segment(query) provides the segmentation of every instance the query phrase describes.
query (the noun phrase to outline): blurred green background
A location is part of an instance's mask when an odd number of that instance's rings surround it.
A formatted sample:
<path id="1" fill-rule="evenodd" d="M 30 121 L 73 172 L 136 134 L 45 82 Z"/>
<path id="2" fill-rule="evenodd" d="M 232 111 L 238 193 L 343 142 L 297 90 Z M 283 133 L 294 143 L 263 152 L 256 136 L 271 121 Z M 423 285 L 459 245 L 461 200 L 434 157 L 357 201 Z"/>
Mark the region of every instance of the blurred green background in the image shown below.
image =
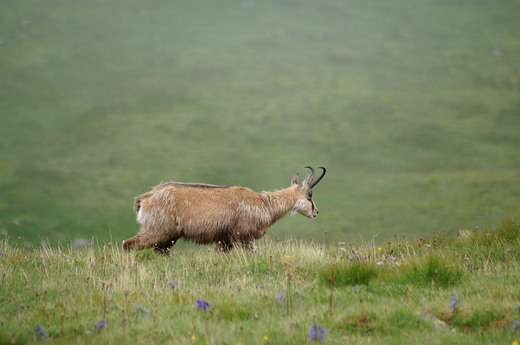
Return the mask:
<path id="1" fill-rule="evenodd" d="M 26 1 L 4 0 L 0 9 L 0 228 L 3 234 L 39 245 L 41 240 L 66 243 L 79 237 L 119 242 L 134 235 L 138 229 L 132 209 L 133 197 L 166 180 L 244 185 L 259 191 L 288 187 L 293 173 L 306 174 L 305 165 L 328 167 L 328 174 L 315 189 L 314 197 L 321 216 L 312 221 L 300 216 L 283 219 L 268 231 L 268 237 L 303 236 L 325 241 L 330 234 L 337 241 L 370 240 L 376 233 L 381 241 L 405 234 L 416 237 L 443 231 L 492 226 L 507 217 L 518 216 L 520 201 L 520 46 L 519 1 L 513 0 L 250 0 L 154 0 Z"/>

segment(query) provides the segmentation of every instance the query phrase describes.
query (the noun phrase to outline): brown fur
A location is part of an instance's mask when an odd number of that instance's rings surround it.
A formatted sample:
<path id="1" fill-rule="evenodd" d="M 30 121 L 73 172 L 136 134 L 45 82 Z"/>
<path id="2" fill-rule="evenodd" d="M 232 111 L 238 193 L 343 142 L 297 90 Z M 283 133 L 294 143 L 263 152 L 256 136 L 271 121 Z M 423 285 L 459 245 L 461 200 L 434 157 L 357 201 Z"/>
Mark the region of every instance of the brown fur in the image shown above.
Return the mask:
<path id="1" fill-rule="evenodd" d="M 311 218 L 317 217 L 318 211 L 312 199 L 312 181 L 314 177 L 314 170 L 299 183 L 298 174 L 294 176 L 290 187 L 278 191 L 257 193 L 247 187 L 231 186 L 220 186 L 205 184 L 189 184 L 174 182 L 160 184 L 150 191 L 135 197 L 134 209 L 141 227 L 137 235 L 123 242 L 123 249 L 128 250 L 134 248 L 138 249 L 154 247 L 158 250 L 168 251 L 180 237 L 201 244 L 217 243 L 217 250 L 229 251 L 235 243 L 247 248 L 252 246 L 253 240 L 263 237 L 270 226 L 289 212 L 294 211 Z M 326 174 L 324 169 L 323 174 L 314 185 Z"/>

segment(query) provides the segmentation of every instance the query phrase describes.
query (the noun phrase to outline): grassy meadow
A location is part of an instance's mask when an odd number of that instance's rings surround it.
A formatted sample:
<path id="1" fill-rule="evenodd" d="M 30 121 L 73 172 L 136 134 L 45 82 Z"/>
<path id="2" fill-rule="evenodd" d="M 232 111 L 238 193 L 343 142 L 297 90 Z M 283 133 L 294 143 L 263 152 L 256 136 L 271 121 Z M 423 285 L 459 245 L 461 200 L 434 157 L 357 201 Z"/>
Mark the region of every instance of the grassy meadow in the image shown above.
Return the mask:
<path id="1" fill-rule="evenodd" d="M 183 0 L 117 1 L 5 0 L 0 7 L 0 343 L 87 344 L 298 344 L 319 342 L 337 344 L 510 344 L 520 341 L 519 267 L 520 133 L 520 2 L 511 0 L 343 0 Z M 283 219 L 272 227 L 251 253 L 233 249 L 228 255 L 215 253 L 211 247 L 177 244 L 168 257 L 149 250 L 123 253 L 119 245 L 138 231 L 131 205 L 135 196 L 164 181 L 243 185 L 258 191 L 288 187 L 294 173 L 306 174 L 306 166 L 326 166 L 328 173 L 313 192 L 321 215 L 312 221 L 300 216 Z M 72 245 L 76 239 L 94 240 L 92 245 L 81 247 Z"/>
<path id="2" fill-rule="evenodd" d="M 232 250 L 229 254 L 218 253 L 207 247 L 175 249 L 169 256 L 152 251 L 124 252 L 116 245 L 101 243 L 81 248 L 71 246 L 26 248 L 23 244 L 0 243 L 0 344 L 122 344 L 302 344 L 307 343 L 354 344 L 515 344 L 519 341 L 520 303 L 520 266 L 520 223 L 508 219 L 492 229 L 462 231 L 456 236 L 438 233 L 419 238 L 397 237 L 380 246 L 372 242 L 357 244 L 343 242 L 320 244 L 308 239 L 261 240 L 253 251 Z"/>
<path id="3" fill-rule="evenodd" d="M 55 0 L 4 1 L 0 15 L 0 232 L 29 245 L 69 243 L 78 237 L 118 243 L 137 232 L 132 206 L 133 197 L 166 180 L 244 185 L 259 191 L 287 187 L 294 172 L 305 173 L 304 165 L 328 167 L 328 174 L 314 192 L 321 216 L 312 222 L 300 216 L 280 221 L 267 233 L 272 241 L 290 236 L 313 237 L 318 243 L 333 235 L 334 241 L 370 241 L 375 234 L 382 243 L 404 233 L 417 238 L 435 232 L 491 227 L 506 218 L 518 216 L 520 189 L 520 92 L 520 28 L 518 24 L 519 2 L 507 0 L 480 1 L 400 0 L 382 2 L 350 0 L 204 1 L 153 0 L 149 2 L 104 0 L 66 2 Z"/>

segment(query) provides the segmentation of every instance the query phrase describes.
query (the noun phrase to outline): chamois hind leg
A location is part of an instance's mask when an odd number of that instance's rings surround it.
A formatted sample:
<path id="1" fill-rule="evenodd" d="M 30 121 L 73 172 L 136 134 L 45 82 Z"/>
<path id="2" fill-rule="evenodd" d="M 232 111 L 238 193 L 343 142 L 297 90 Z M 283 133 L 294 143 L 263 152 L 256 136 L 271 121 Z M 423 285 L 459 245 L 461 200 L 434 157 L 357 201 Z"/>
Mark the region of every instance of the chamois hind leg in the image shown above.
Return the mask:
<path id="1" fill-rule="evenodd" d="M 138 235 L 135 236 L 129 239 L 123 241 L 122 246 L 123 250 L 127 251 L 137 247 L 138 243 L 139 243 L 139 239 Z"/>
<path id="2" fill-rule="evenodd" d="M 137 235 L 123 242 L 123 249 L 126 250 L 134 249 L 155 248 L 159 248 L 159 250 L 165 250 L 172 246 L 172 241 L 175 241 L 179 238 L 174 236 L 171 233 L 160 231 L 161 229 L 150 228 L 143 225 L 139 231 Z"/>

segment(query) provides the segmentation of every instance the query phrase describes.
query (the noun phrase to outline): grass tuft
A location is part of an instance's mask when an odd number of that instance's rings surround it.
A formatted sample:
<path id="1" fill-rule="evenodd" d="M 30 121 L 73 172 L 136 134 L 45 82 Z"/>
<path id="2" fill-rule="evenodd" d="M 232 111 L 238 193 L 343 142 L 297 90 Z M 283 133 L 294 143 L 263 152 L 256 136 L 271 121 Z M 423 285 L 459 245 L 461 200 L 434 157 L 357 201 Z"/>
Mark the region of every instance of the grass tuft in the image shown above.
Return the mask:
<path id="1" fill-rule="evenodd" d="M 335 263 L 320 270 L 319 273 L 320 281 L 329 286 L 342 287 L 346 286 L 367 285 L 372 280 L 378 276 L 378 270 L 374 263 L 370 262 L 362 262 L 358 260 L 354 260 L 350 262 L 343 262 Z"/>
<path id="2" fill-rule="evenodd" d="M 417 258 L 402 270 L 402 277 L 405 277 L 405 282 L 411 284 L 435 287 L 433 286 L 448 287 L 454 285 L 460 282 L 461 278 L 460 272 L 458 271 L 454 262 L 449 260 L 438 253 L 429 253 Z"/>

